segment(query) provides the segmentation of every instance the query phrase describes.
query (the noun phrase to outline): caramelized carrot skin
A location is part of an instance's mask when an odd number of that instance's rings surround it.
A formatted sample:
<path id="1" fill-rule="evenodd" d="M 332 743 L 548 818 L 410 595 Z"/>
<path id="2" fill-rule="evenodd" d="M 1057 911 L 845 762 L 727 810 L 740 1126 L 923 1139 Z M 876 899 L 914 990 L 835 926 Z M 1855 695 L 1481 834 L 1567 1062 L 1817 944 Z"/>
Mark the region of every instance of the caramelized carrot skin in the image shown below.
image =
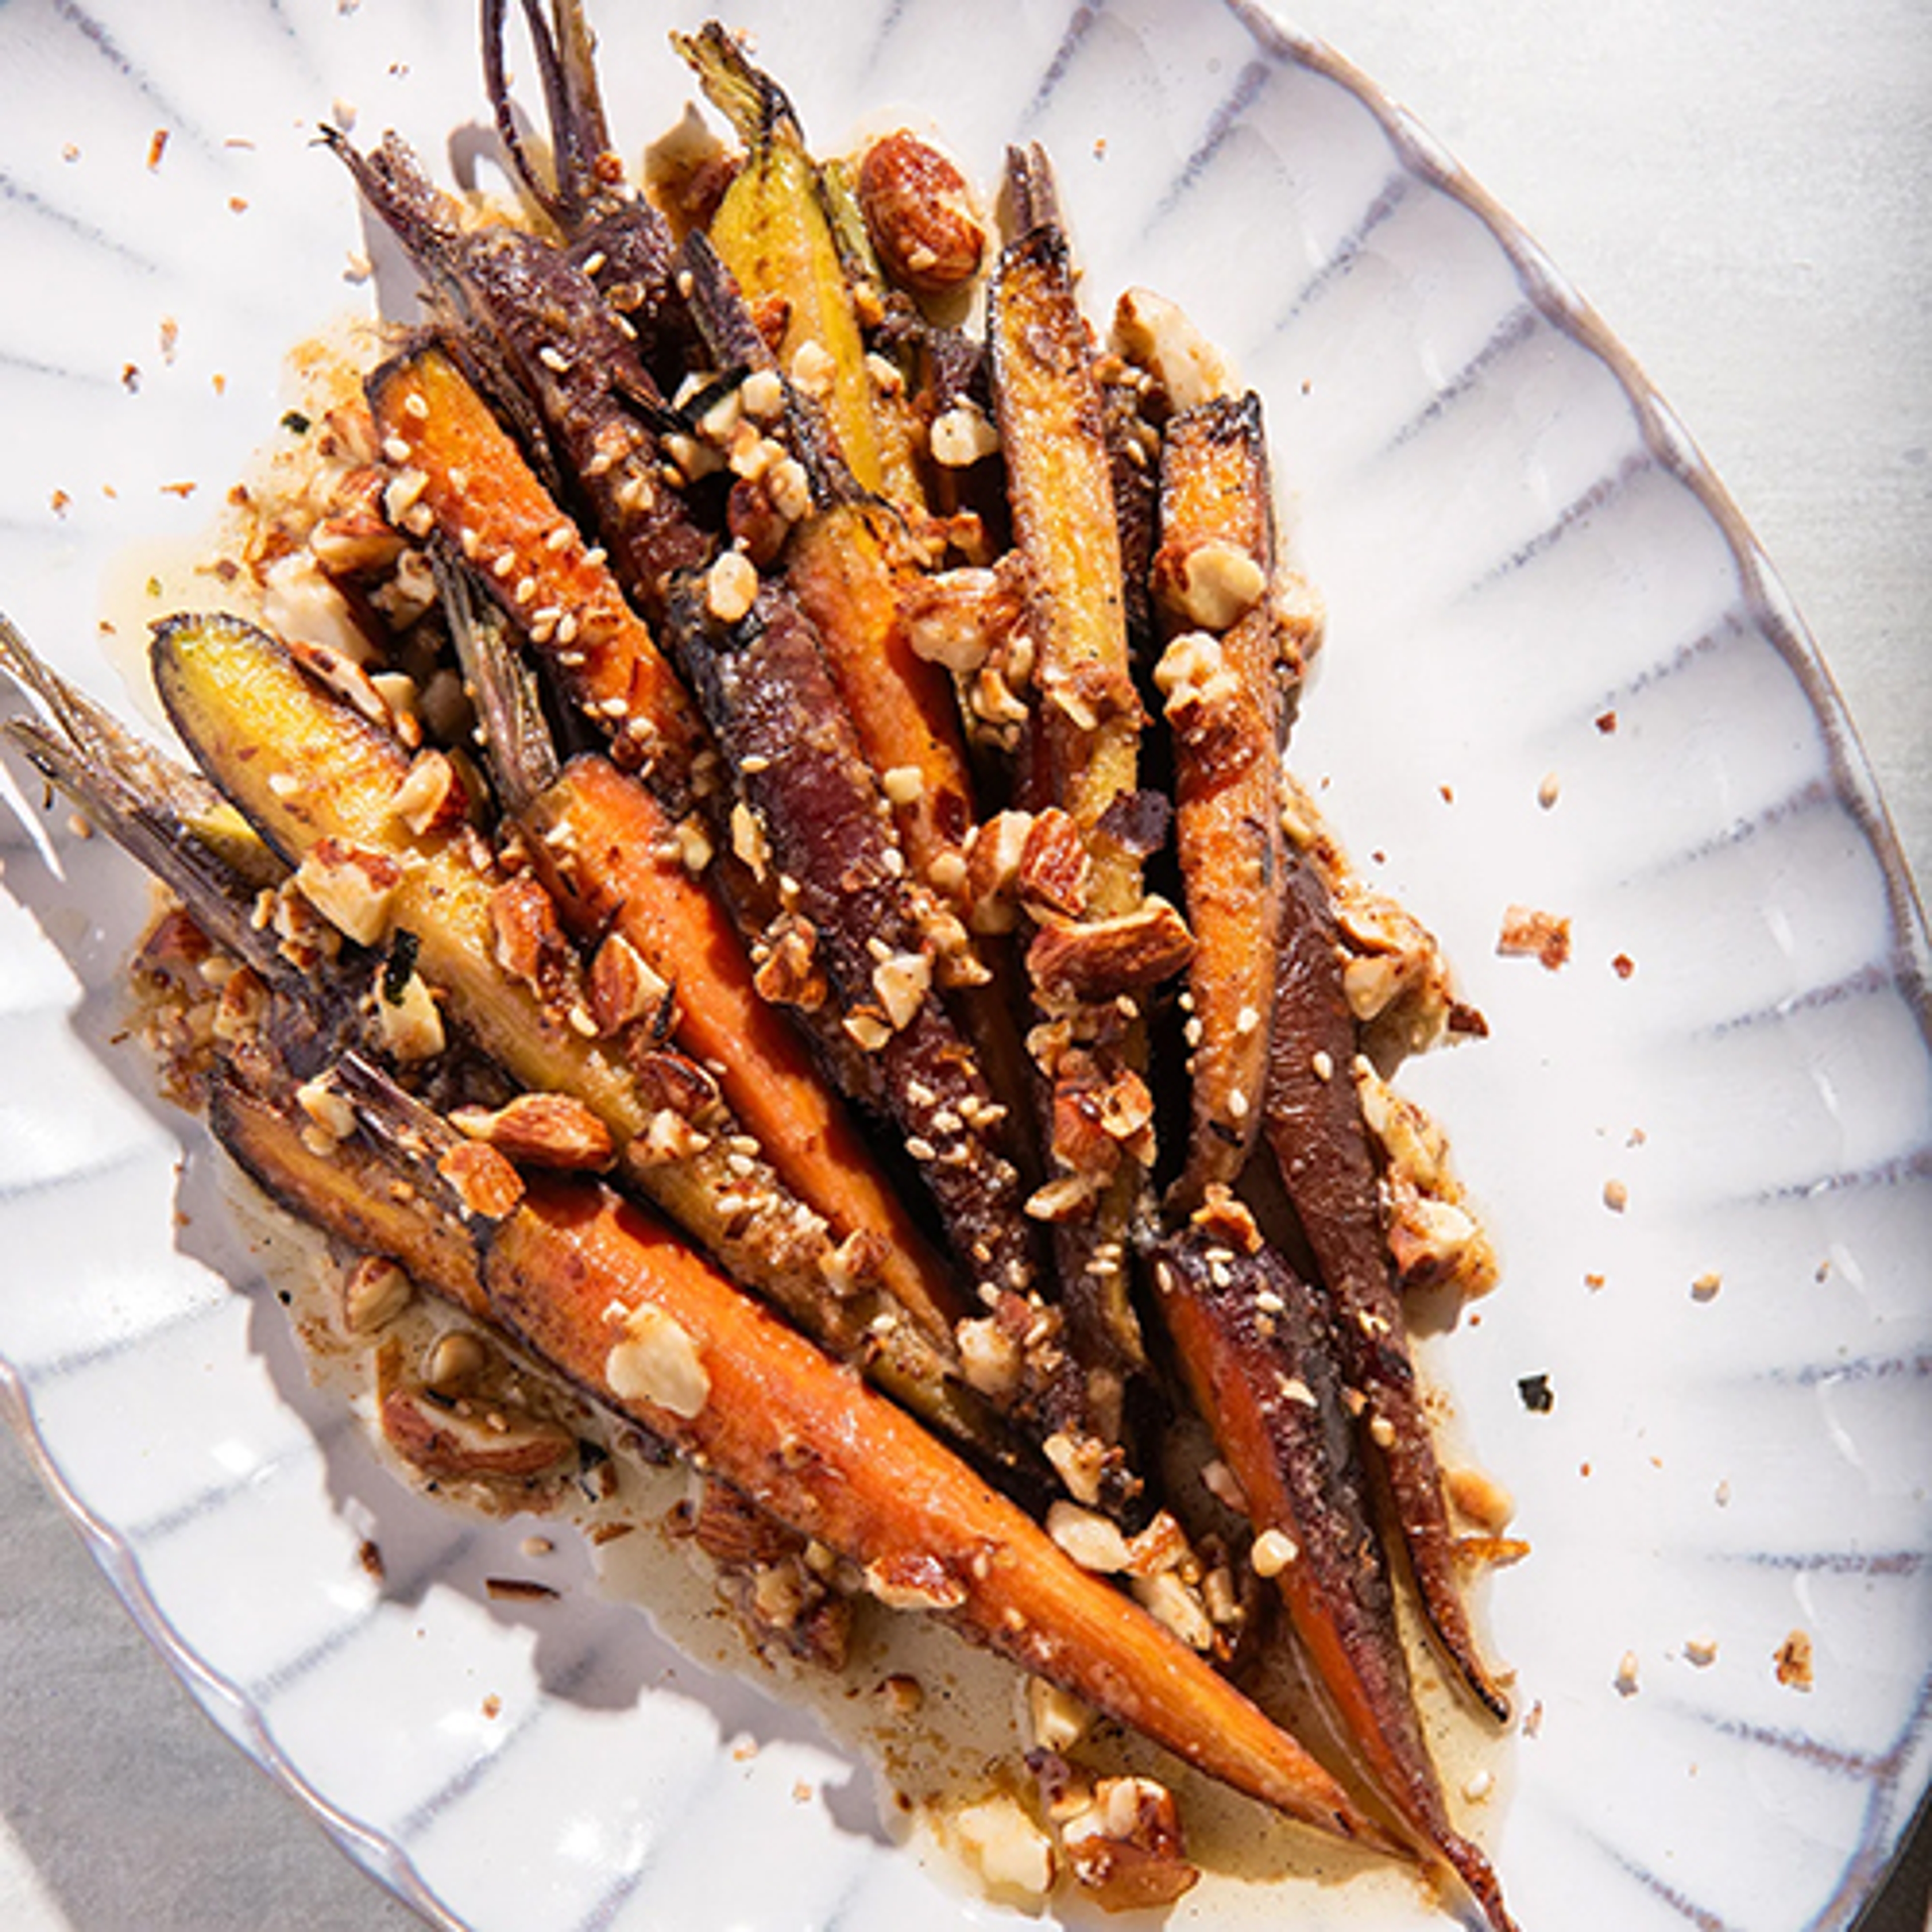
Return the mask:
<path id="1" fill-rule="evenodd" d="M 959 858 L 976 818 L 971 776 L 954 692 L 946 673 L 913 651 L 899 616 L 899 590 L 905 578 L 891 554 L 898 536 L 878 506 L 848 504 L 820 512 L 796 527 L 784 554 L 784 578 L 819 635 L 827 666 L 848 708 L 868 762 L 876 773 L 916 773 L 916 790 L 892 805 L 902 844 L 914 874 L 929 881 L 942 858 Z M 1015 1010 L 1014 967 L 1007 949 L 982 939 L 980 957 L 993 976 L 989 985 L 962 989 L 954 1004 L 994 1095 L 1010 1113 L 1003 1151 L 1026 1162 L 1032 1157 L 1018 1124 L 1028 1101 L 1029 1070 Z"/>
<path id="2" fill-rule="evenodd" d="M 934 1336 L 946 1340 L 964 1306 L 948 1273 L 892 1190 L 837 1096 L 828 1089 L 786 1018 L 758 993 L 740 933 L 710 893 L 666 848 L 674 828 L 647 792 L 602 758 L 588 755 L 576 759 L 525 816 L 542 863 L 554 876 L 560 909 L 580 936 L 618 931 L 676 988 L 676 1037 L 694 1059 L 715 1066 L 727 1102 L 796 1193 L 825 1215 L 840 1237 L 862 1229 L 880 1238 L 880 1271 L 889 1290 Z"/>
<path id="3" fill-rule="evenodd" d="M 1461 1592 L 1442 1478 L 1408 1346 L 1404 1313 L 1382 1238 L 1376 1163 L 1352 1070 L 1358 1048 L 1356 1025 L 1342 984 L 1340 945 L 1324 886 L 1312 867 L 1297 857 L 1290 864 L 1279 959 L 1264 1126 L 1283 1182 L 1318 1262 L 1348 1380 L 1366 1399 L 1364 1425 L 1381 1420 L 1371 1453 L 1385 1474 L 1429 1627 L 1472 1694 L 1499 1720 L 1507 1720 L 1510 1705 L 1478 1653 Z"/>
<path id="4" fill-rule="evenodd" d="M 816 954 L 848 1028 L 869 1016 L 882 1030 L 869 1056 L 880 1076 L 882 1101 L 910 1145 L 955 1246 L 976 1280 L 1003 1291 L 1031 1287 L 1037 1265 L 1017 1169 L 998 1150 L 994 1095 L 936 987 L 926 993 L 898 1025 L 888 1025 L 878 975 L 893 962 L 920 959 L 926 948 L 901 850 L 884 816 L 883 795 L 824 662 L 814 629 L 791 598 L 767 583 L 743 622 L 723 630 L 691 592 L 674 599 L 674 636 L 700 702 L 769 846 L 771 869 L 794 883 L 794 904 L 815 934 Z"/>
<path id="5" fill-rule="evenodd" d="M 1216 676 L 1173 686 L 1165 709 L 1173 734 L 1176 847 L 1196 950 L 1188 978 L 1198 1035 L 1191 1054 L 1192 1119 L 1187 1165 L 1173 1192 L 1177 1206 L 1194 1207 L 1211 1184 L 1234 1185 L 1258 1135 L 1274 999 L 1274 954 L 1285 882 L 1286 844 L 1279 808 L 1279 764 L 1286 716 L 1275 625 L 1265 596 L 1218 637 Z M 1216 398 L 1175 417 L 1168 426 L 1161 465 L 1162 551 L 1154 567 L 1157 583 L 1199 546 L 1220 544 L 1253 563 L 1265 583 L 1276 562 L 1270 486 L 1259 398 Z M 1187 618 L 1170 610 L 1169 631 L 1183 632 Z"/>
<path id="6" fill-rule="evenodd" d="M 898 615 L 898 579 L 876 507 L 850 505 L 824 512 L 796 529 L 784 555 L 785 577 L 824 643 L 827 662 L 874 771 L 916 771 L 920 781 L 916 795 L 894 809 L 908 858 L 922 877 L 943 854 L 958 851 L 974 820 L 972 787 L 956 698 L 946 673 L 912 651 Z"/>
<path id="7" fill-rule="evenodd" d="M 1166 1238 L 1151 1256 L 1160 1309 L 1194 1401 L 1244 1492 L 1257 1535 L 1273 1529 L 1294 1550 L 1274 1579 L 1316 1675 L 1364 1770 L 1424 1848 L 1438 1852 L 1478 1898 L 1498 1932 L 1509 1926 L 1494 1874 L 1479 1850 L 1454 1832 L 1418 1718 L 1387 1558 L 1373 1526 L 1368 1479 L 1342 1395 L 1342 1378 L 1329 1318 L 1313 1293 L 1271 1250 L 1242 1252 L 1198 1226 Z"/>
<path id="8" fill-rule="evenodd" d="M 594 1186 L 532 1177 L 524 1204 L 488 1238 L 482 1272 L 494 1316 L 539 1354 L 742 1490 L 776 1517 L 862 1566 L 874 1592 L 888 1602 L 939 1613 L 970 1637 L 1088 1699 L 1208 1772 L 1322 1830 L 1383 1842 L 1326 1772 L 1207 1665 L 1120 1593 L 1072 1564 L 1030 1519 L 898 1413 L 744 1298 L 646 1216 Z M 643 1309 L 674 1324 L 702 1372 L 703 1400 L 690 1414 L 689 1383 L 674 1408 L 612 1386 L 626 1379 L 622 1347 Z"/>
<path id="9" fill-rule="evenodd" d="M 991 292 L 989 340 L 998 422 L 1006 458 L 1015 537 L 1028 563 L 1036 650 L 1038 754 L 1046 793 L 1072 816 L 1089 841 L 1095 866 L 1088 914 L 1104 918 L 1131 910 L 1141 896 L 1139 860 L 1100 829 L 1109 806 L 1135 788 L 1143 716 L 1129 664 L 1121 562 L 1102 406 L 1086 326 L 1076 298 L 1068 244 L 1058 227 L 1038 226 L 1004 251 Z"/>
<path id="10" fill-rule="evenodd" d="M 380 434 L 401 460 L 424 477 L 422 497 L 446 538 L 462 550 L 513 621 L 548 660 L 571 699 L 613 736 L 614 755 L 630 768 L 644 767 L 675 814 L 687 809 L 689 766 L 704 742 L 704 729 L 688 697 L 644 622 L 630 607 L 615 575 L 547 491 L 509 435 L 448 355 L 431 346 L 392 358 L 369 377 L 367 390 Z"/>
<path id="11" fill-rule="evenodd" d="M 1079 830 L 1091 862 L 1083 917 L 1101 920 L 1134 912 L 1144 897 L 1140 853 L 1112 831 L 1109 810 L 1136 790 L 1144 716 L 1130 664 L 1121 556 L 1102 404 L 1065 234 L 1049 218 L 1029 228 L 1002 252 L 988 295 L 988 354 L 1015 540 L 1027 567 L 1030 626 L 1037 650 L 1021 797 L 1034 808 L 1051 804 L 1067 812 Z M 1070 1345 L 1085 1374 L 1088 1423 L 1112 1443 L 1120 1440 L 1124 1392 L 1147 1363 L 1125 1258 L 1147 1190 L 1142 1160 L 1124 1156 L 1084 1218 L 1058 1224 L 1052 1240 Z M 1042 1066 L 1042 1141 L 1051 1147 L 1055 1114 L 1073 1095 L 1060 1067 Z M 1136 1021 L 1108 1051 L 1118 1066 L 1137 1076 L 1146 1069 L 1145 1029 Z M 1051 184 L 1037 172 L 1011 180 L 1032 213 L 1051 216 Z"/>

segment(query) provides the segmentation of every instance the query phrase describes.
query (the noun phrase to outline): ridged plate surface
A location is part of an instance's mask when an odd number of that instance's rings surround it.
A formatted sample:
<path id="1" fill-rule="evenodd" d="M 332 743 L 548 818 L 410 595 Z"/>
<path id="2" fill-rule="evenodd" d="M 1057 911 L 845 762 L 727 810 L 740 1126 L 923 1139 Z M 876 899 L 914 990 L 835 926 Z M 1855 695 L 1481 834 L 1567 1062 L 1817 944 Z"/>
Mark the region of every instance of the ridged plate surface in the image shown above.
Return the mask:
<path id="1" fill-rule="evenodd" d="M 1293 754 L 1361 860 L 1441 932 L 1492 1034 L 1413 1069 L 1411 1084 L 1445 1117 L 1504 1254 L 1503 1290 L 1433 1351 L 1475 1450 L 1514 1492 L 1534 1554 L 1493 1589 L 1493 1634 L 1540 1727 L 1516 1744 L 1495 1852 L 1525 1925 L 1782 1931 L 1848 1923 L 1926 1781 L 1931 1634 L 1932 1090 L 1922 928 L 1845 718 L 1773 574 L 1674 418 L 1532 244 L 1360 76 L 1233 1 L 752 4 L 735 9 L 825 144 L 891 113 L 934 123 L 986 181 L 1010 140 L 1041 139 L 1057 157 L 1094 309 L 1133 281 L 1180 298 L 1265 394 L 1294 543 L 1333 616 Z M 862 1778 L 760 1688 L 681 1663 L 642 1617 L 572 1586 L 554 1606 L 492 1600 L 520 1529 L 476 1528 L 400 1495 L 307 1375 L 222 1199 L 201 1135 L 154 1100 L 117 1025 L 116 966 L 145 902 L 128 866 L 28 800 L 6 829 L 0 928 L 0 1388 L 117 1590 L 220 1724 L 322 1816 L 353 1855 L 434 1919 L 482 1928 L 921 1927 L 995 1922 L 871 1829 Z M 73 675 L 124 702 L 94 626 L 132 546 L 194 532 L 278 415 L 283 352 L 333 315 L 409 297 L 386 256 L 374 286 L 344 276 L 366 238 L 315 125 L 353 106 L 363 135 L 394 124 L 447 169 L 473 160 L 481 93 L 467 4 L 9 0 L 0 4 L 0 603 Z M 614 117 L 634 148 L 670 121 L 688 90 L 646 10 L 602 8 Z M 1299 1924 L 1404 1928 L 1434 1922 L 1417 1894 L 1388 1884 L 1286 1895 Z M 1512 904 L 1568 916 L 1575 956 L 1558 972 L 1495 951 Z M 1772 1657 L 1795 1629 L 1814 1640 L 1815 1687 L 1780 1684 Z M 1176 1925 L 1244 1910 L 1222 1894 L 1180 1906 Z M 1555 1408 L 1531 1413 L 1518 1381 L 1546 1374 Z M 369 1535 L 387 1559 L 380 1586 L 356 1561 Z"/>

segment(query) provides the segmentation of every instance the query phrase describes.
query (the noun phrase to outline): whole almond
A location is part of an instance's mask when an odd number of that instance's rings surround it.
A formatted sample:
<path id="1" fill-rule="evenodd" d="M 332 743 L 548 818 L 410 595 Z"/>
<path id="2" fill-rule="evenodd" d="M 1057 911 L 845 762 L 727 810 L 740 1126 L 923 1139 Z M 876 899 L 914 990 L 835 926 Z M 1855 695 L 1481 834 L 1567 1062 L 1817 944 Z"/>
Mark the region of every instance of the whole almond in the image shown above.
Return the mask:
<path id="1" fill-rule="evenodd" d="M 857 176 L 859 200 L 873 244 L 891 278 L 918 293 L 937 296 L 957 288 L 976 274 L 986 250 L 986 236 L 974 212 L 967 182 L 958 167 L 931 145 L 902 129 L 874 143 L 867 151 Z"/>

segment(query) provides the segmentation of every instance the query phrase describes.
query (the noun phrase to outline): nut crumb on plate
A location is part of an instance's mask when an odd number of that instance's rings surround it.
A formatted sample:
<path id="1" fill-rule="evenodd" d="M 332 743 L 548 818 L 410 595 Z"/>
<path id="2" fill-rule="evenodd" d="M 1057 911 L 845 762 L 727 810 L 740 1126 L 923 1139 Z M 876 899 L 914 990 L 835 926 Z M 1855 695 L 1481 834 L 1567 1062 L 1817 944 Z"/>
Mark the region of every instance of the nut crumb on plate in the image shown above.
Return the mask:
<path id="1" fill-rule="evenodd" d="M 1568 962 L 1571 950 L 1570 922 L 1568 917 L 1514 904 L 1505 910 L 1496 949 L 1499 955 L 1508 957 L 1527 956 L 1537 958 L 1546 970 L 1555 971 Z"/>
<path id="2" fill-rule="evenodd" d="M 1775 1651 L 1774 1660 L 1778 1682 L 1789 1688 L 1808 1692 L 1814 1687 L 1814 1648 L 1812 1637 L 1802 1628 L 1794 1628 Z"/>

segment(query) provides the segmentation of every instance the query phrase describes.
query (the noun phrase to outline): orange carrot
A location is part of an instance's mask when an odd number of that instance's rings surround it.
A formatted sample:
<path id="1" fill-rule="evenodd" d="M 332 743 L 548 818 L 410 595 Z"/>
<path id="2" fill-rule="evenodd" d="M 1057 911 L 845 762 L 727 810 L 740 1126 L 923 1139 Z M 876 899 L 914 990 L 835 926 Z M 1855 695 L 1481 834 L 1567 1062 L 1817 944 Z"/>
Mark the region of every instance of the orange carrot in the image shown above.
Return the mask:
<path id="1" fill-rule="evenodd" d="M 1300 1746 L 1139 1607 L 1071 1562 L 1034 1522 L 904 1418 L 730 1288 L 706 1262 L 638 1210 L 595 1186 L 532 1177 L 523 1205 L 488 1237 L 483 1274 L 496 1318 L 542 1357 L 751 1495 L 769 1513 L 858 1564 L 874 1594 L 893 1606 L 932 1610 L 970 1637 L 1084 1698 L 1212 1775 L 1319 1829 L 1380 1844 L 1382 1836 Z"/>
<path id="2" fill-rule="evenodd" d="M 674 671 L 641 617 L 632 610 L 601 551 L 586 546 L 576 526 L 551 498 L 490 409 L 446 352 L 429 346 L 392 359 L 368 378 L 368 393 L 386 454 L 423 480 L 420 498 L 445 536 L 461 549 L 524 634 L 554 668 L 563 690 L 612 739 L 614 755 L 628 768 L 644 768 L 676 812 L 687 809 L 692 763 L 705 744 L 703 727 Z"/>
<path id="3" fill-rule="evenodd" d="M 738 931 L 711 896 L 674 855 L 670 824 L 646 791 L 597 757 L 579 758 L 524 815 L 565 917 L 580 934 L 616 931 L 675 988 L 676 1038 L 692 1058 L 714 1067 L 728 1102 L 794 1192 L 826 1216 L 837 1235 L 873 1235 L 873 1262 L 886 1289 L 933 1334 L 950 1340 L 950 1324 L 963 1310 L 946 1270 L 892 1190 L 838 1099 L 826 1085 L 784 1015 L 759 994 Z"/>

